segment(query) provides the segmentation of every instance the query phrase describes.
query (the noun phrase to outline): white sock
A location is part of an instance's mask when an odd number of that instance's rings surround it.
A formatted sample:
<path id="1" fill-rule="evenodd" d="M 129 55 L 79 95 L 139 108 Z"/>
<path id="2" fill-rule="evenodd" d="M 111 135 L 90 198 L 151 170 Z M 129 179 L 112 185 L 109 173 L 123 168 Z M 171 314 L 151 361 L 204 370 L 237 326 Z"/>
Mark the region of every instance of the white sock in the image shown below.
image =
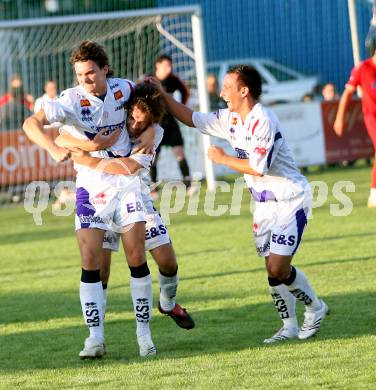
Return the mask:
<path id="1" fill-rule="evenodd" d="M 376 198 L 376 188 L 371 188 L 370 191 L 371 198 L 372 197 Z"/>
<path id="2" fill-rule="evenodd" d="M 82 310 L 84 318 L 86 324 L 89 328 L 90 333 L 90 337 L 104 340 L 103 313 L 102 307 L 103 303 L 103 288 L 101 282 L 91 283 L 80 282 L 80 298 Z"/>
<path id="3" fill-rule="evenodd" d="M 321 308 L 321 303 L 318 298 L 305 275 L 302 271 L 295 267 L 296 275 L 295 280 L 289 285 L 287 287 L 291 294 L 295 296 L 297 300 L 301 301 L 306 307 L 307 311 L 315 311 Z"/>
<path id="4" fill-rule="evenodd" d="M 159 270 L 158 274 L 158 278 L 160 287 L 160 304 L 161 308 L 165 311 L 171 311 L 174 309 L 176 302 L 176 293 L 178 285 L 178 276 L 177 272 L 174 276 L 166 276 L 162 275 Z"/>
<path id="5" fill-rule="evenodd" d="M 130 277 L 130 285 L 132 298 L 136 320 L 137 328 L 136 333 L 138 337 L 150 334 L 150 330 L 149 323 L 151 319 L 152 313 L 152 281 L 150 273 L 149 275 L 139 278 Z"/>
<path id="6" fill-rule="evenodd" d="M 108 291 L 107 287 L 103 289 L 103 303 L 102 307 L 103 317 L 103 321 L 105 318 L 107 302 L 107 299 Z"/>
<path id="7" fill-rule="evenodd" d="M 297 328 L 298 324 L 296 316 L 296 298 L 291 294 L 286 285 L 282 284 L 277 286 L 269 286 L 269 290 L 271 294 L 274 304 L 283 323 L 285 328 Z"/>

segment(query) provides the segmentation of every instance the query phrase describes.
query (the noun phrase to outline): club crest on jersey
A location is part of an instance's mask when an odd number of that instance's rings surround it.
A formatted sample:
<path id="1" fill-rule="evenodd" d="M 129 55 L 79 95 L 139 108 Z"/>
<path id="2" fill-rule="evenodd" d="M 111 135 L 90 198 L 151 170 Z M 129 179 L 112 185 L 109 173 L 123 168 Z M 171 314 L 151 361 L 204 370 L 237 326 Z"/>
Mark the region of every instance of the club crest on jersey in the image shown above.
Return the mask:
<path id="1" fill-rule="evenodd" d="M 119 90 L 114 92 L 114 96 L 115 100 L 118 100 L 122 98 L 123 96 L 122 92 L 123 91 Z"/>
<path id="2" fill-rule="evenodd" d="M 231 125 L 237 125 L 237 117 L 232 117 L 231 121 Z"/>
<path id="3" fill-rule="evenodd" d="M 91 106 L 91 104 L 89 100 L 87 99 L 81 99 L 80 102 L 80 106 L 82 107 L 86 107 Z"/>

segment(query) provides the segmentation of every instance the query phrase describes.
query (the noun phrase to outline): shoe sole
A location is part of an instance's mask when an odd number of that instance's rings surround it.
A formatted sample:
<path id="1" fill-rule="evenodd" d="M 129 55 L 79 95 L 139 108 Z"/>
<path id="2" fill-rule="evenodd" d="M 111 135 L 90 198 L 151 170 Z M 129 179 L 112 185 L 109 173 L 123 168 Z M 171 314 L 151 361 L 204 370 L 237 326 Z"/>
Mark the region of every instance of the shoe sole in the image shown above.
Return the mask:
<path id="1" fill-rule="evenodd" d="M 323 301 L 322 301 L 325 305 L 326 306 L 326 310 L 323 315 L 321 319 L 321 321 L 319 327 L 313 334 L 303 338 L 299 337 L 299 335 L 298 334 L 298 339 L 301 340 L 306 340 L 315 336 L 318 334 L 321 328 L 321 325 L 326 316 L 330 314 L 330 310 L 327 304 Z"/>

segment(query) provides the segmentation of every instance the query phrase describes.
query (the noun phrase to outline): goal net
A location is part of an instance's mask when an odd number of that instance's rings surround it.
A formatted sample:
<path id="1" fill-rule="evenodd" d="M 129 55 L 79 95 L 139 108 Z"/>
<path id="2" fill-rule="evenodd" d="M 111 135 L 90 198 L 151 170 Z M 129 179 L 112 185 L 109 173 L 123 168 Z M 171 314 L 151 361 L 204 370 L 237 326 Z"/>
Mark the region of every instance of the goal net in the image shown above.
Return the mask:
<path id="1" fill-rule="evenodd" d="M 0 191 L 5 198 L 23 192 L 25 185 L 34 180 L 45 180 L 49 182 L 55 182 L 72 178 L 74 173 L 71 163 L 55 164 L 47 153 L 27 140 L 21 129 L 23 121 L 32 111 L 32 100 L 43 95 L 46 81 L 51 80 L 55 81 L 59 92 L 76 84 L 72 67 L 69 63 L 69 56 L 73 48 L 86 39 L 97 41 L 104 45 L 109 55 L 110 63 L 116 77 L 128 78 L 135 81 L 144 75 L 153 73 L 155 59 L 162 53 L 172 56 L 174 72 L 185 82 L 191 93 L 189 104 L 192 108 L 206 111 L 208 106 L 205 82 L 205 61 L 201 27 L 200 8 L 192 7 L 174 7 L 110 13 L 92 14 L 21 20 L 0 23 L 0 117 Z M 197 177 L 205 176 L 205 166 L 210 169 L 203 152 L 203 138 L 196 132 L 181 125 L 188 162 L 193 175 Z M 160 180 L 180 179 L 179 169 L 171 150 L 163 148 L 158 164 Z M 56 130 L 49 128 L 48 132 L 53 136 Z"/>

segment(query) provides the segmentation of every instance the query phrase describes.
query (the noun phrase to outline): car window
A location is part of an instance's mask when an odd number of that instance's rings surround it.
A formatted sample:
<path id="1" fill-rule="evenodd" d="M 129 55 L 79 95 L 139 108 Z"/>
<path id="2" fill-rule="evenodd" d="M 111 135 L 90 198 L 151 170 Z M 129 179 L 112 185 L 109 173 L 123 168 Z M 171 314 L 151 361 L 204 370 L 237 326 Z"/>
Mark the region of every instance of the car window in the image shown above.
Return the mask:
<path id="1" fill-rule="evenodd" d="M 268 63 L 264 63 L 262 64 L 265 69 L 270 72 L 273 77 L 279 82 L 284 81 L 296 80 L 298 78 L 297 77 L 278 67 L 274 65 Z"/>

